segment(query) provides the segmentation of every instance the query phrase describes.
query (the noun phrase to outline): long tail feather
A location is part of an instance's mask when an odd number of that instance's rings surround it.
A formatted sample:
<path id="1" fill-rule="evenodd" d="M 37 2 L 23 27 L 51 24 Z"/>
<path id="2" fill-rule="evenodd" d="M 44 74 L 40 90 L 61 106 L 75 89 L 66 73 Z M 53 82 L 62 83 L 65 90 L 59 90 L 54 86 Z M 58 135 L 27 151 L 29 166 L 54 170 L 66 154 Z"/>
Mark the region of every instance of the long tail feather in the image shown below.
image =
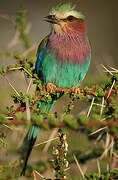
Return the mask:
<path id="1" fill-rule="evenodd" d="M 33 138 L 30 142 L 29 146 L 26 157 L 23 168 L 21 173 L 21 177 L 23 175 L 25 175 L 25 173 L 27 165 L 28 159 L 31 153 L 33 147 L 36 140 L 36 137 L 34 140 Z"/>
<path id="2" fill-rule="evenodd" d="M 24 140 L 25 146 L 27 146 L 27 152 L 26 157 L 24 163 L 23 169 L 20 175 L 23 176 L 21 175 L 25 175 L 26 168 L 27 166 L 28 159 L 31 153 L 32 149 L 34 145 L 38 135 L 40 131 L 40 129 L 39 128 L 35 126 L 31 126 L 29 129 L 29 130 Z"/>
<path id="3" fill-rule="evenodd" d="M 25 149 L 25 153 L 27 151 L 26 157 L 24 162 L 23 169 L 21 173 L 21 177 L 23 175 L 25 175 L 26 168 L 27 166 L 28 159 L 30 155 L 35 142 L 40 131 L 39 127 L 33 126 L 32 125 L 29 129 L 27 134 L 24 140 Z M 52 100 L 53 101 L 47 104 L 44 102 L 41 104 L 40 104 L 39 108 L 42 108 L 46 110 L 46 111 L 50 111 L 53 107 L 56 101 L 56 98 L 55 98 Z"/>

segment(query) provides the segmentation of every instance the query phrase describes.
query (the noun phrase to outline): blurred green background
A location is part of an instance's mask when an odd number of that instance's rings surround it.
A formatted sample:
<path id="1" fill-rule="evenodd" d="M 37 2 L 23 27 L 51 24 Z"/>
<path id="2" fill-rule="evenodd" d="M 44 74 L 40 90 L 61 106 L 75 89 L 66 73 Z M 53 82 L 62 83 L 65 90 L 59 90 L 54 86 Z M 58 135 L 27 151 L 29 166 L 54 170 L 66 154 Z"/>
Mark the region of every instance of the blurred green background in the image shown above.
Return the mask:
<path id="1" fill-rule="evenodd" d="M 118 6 L 118 1 L 116 0 L 110 1 L 112 0 L 73 0 L 71 2 L 77 5 L 77 10 L 81 11 L 86 17 L 87 29 L 89 39 L 91 43 L 92 51 L 92 59 L 90 68 L 88 73 L 82 85 L 82 86 L 100 83 L 102 84 L 104 75 L 102 67 L 100 65 L 101 63 L 107 66 L 118 67 L 118 61 L 117 59 L 118 55 L 118 22 L 117 24 L 118 12 L 117 8 Z M 0 0 L 0 54 L 8 50 L 13 51 L 17 50 L 21 52 L 25 51 L 20 44 L 16 44 L 13 48 L 10 48 L 10 44 L 14 37 L 15 33 L 15 29 L 13 24 L 8 18 L 10 17 L 13 21 L 17 11 L 24 8 L 27 10 L 27 15 L 26 15 L 28 27 L 29 35 L 32 41 L 32 45 L 36 43 L 35 50 L 36 50 L 39 42 L 50 32 L 50 28 L 49 24 L 43 21 L 44 16 L 48 15 L 50 8 L 54 7 L 61 2 L 69 2 L 67 1 L 45 0 L 10 0 L 12 1 L 6 0 L 4 1 Z M 10 132 L 7 128 L 5 130 L 9 136 L 7 139 L 8 146 L 2 149 L 0 153 L 0 164 L 5 164 L 10 161 L 13 162 L 19 158 L 19 156 L 16 152 L 21 145 L 23 140 L 23 137 L 27 131 L 19 127 L 15 130 Z M 68 141 L 71 145 L 70 148 L 70 152 L 74 149 L 80 150 L 82 147 L 82 151 L 88 153 L 91 147 L 91 144 L 89 144 L 88 138 L 80 133 L 69 132 Z M 0 76 L 0 114 L 2 109 L 9 105 L 12 105 L 12 100 L 10 94 L 13 92 L 9 86 L 7 81 Z M 18 72 L 7 74 L 9 80 L 18 91 L 18 92 L 23 91 L 25 92 L 27 85 L 24 79 L 23 73 Z M 40 150 L 42 150 L 44 146 L 38 149 L 38 151 L 34 150 L 30 159 L 33 163 L 38 161 L 38 158 L 44 161 L 50 157 L 50 153 L 52 149 L 52 144 L 49 153 L 42 152 L 41 154 Z M 15 60 L 7 57 L 0 56 L 0 66 L 4 65 L 13 64 L 15 63 Z M 91 171 L 95 171 L 97 166 L 91 161 L 82 166 L 85 172 L 88 168 L 90 172 Z M 37 142 L 41 142 L 47 140 L 51 132 L 46 132 L 42 131 Z M 78 176 L 78 172 L 74 164 L 70 170 L 71 178 L 75 175 Z M 78 103 L 73 113 L 77 114 L 85 108 L 84 102 L 80 109 L 79 103 Z M 63 97 L 56 106 L 54 110 L 61 112 L 63 108 L 61 108 L 63 103 Z M 46 171 L 45 173 L 50 177 L 50 171 Z M 98 146 L 92 142 L 92 147 Z M 33 86 L 30 91 L 31 93 L 33 90 Z"/>

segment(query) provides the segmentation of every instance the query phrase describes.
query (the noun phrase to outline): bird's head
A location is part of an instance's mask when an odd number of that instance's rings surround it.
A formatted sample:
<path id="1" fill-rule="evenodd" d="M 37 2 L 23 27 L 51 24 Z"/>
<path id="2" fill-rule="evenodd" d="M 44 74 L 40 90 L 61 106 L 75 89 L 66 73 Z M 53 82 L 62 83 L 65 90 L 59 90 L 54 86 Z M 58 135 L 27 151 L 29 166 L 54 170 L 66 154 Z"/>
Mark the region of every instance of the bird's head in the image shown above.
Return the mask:
<path id="1" fill-rule="evenodd" d="M 69 3 L 70 4 L 65 4 L 57 6 L 57 7 L 50 10 L 50 15 L 45 17 L 45 21 L 46 21 L 52 24 L 52 27 L 55 33 L 59 34 L 63 34 L 64 32 L 64 34 L 68 33 L 69 34 L 73 33 L 80 34 L 85 34 L 85 17 L 82 15 L 83 14 L 75 10 L 75 6 Z"/>

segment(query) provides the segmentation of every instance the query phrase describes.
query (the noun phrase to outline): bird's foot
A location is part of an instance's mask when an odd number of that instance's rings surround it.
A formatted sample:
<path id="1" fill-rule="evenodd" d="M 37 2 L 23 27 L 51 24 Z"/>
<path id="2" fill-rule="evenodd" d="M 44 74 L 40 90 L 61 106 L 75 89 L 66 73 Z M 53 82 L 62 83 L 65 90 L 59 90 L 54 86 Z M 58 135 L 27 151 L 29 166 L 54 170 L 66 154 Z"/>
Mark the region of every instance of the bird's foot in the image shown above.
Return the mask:
<path id="1" fill-rule="evenodd" d="M 80 88 L 77 86 L 72 88 L 72 93 L 76 95 L 76 94 L 80 94 L 81 92 Z"/>
<path id="2" fill-rule="evenodd" d="M 48 83 L 46 86 L 47 92 L 52 93 L 55 89 L 56 91 L 56 86 L 52 83 Z"/>

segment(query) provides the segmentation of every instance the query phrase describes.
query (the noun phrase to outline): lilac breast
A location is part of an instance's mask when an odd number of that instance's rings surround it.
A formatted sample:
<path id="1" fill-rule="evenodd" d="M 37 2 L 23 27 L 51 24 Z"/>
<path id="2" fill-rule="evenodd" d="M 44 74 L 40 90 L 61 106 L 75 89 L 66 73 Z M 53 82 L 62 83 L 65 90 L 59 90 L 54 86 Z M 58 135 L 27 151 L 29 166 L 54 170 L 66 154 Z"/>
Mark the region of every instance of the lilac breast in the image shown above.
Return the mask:
<path id="1" fill-rule="evenodd" d="M 49 43 L 48 50 L 51 50 L 55 52 L 57 56 L 57 60 L 62 61 L 69 61 L 75 64 L 84 64 L 90 57 L 90 45 L 88 40 L 85 35 L 69 35 L 67 34 L 59 35 L 55 33 L 52 33 L 49 38 Z"/>

